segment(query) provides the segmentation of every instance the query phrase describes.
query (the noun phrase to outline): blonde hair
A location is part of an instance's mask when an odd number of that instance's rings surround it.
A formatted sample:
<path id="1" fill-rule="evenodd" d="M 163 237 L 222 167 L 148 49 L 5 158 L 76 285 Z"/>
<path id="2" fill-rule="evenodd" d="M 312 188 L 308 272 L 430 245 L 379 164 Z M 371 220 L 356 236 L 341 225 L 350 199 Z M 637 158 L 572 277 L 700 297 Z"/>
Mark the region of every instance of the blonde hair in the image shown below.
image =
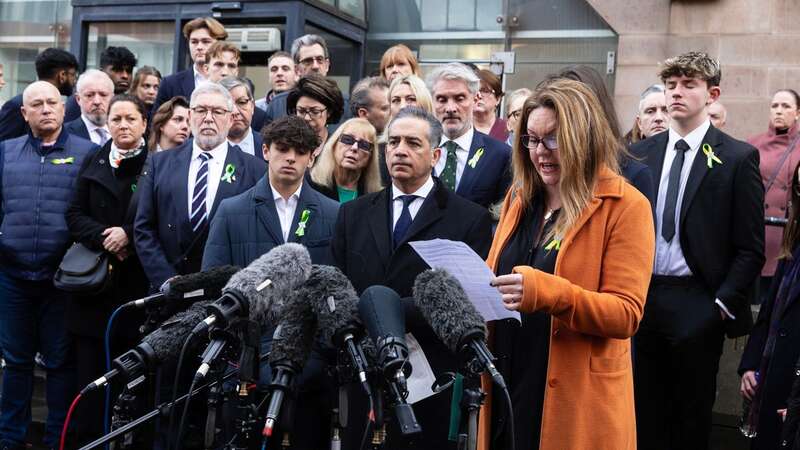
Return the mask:
<path id="1" fill-rule="evenodd" d="M 407 85 L 415 95 L 417 100 L 417 105 L 428 112 L 433 113 L 433 101 L 430 92 L 422 79 L 415 75 L 407 75 L 393 79 L 387 95 L 391 103 L 392 92 L 402 84 Z"/>
<path id="2" fill-rule="evenodd" d="M 367 164 L 360 174 L 359 184 L 363 186 L 365 193 L 377 192 L 382 189 L 381 178 L 379 168 L 379 155 L 376 130 L 366 119 L 358 118 L 352 118 L 343 123 L 330 137 L 324 145 L 322 150 L 311 170 L 311 178 L 315 183 L 335 190 L 337 185 L 335 175 L 338 166 L 335 156 L 335 149 L 339 142 L 339 138 L 346 132 L 360 132 L 366 134 L 367 138 L 373 145 Z"/>
<path id="3" fill-rule="evenodd" d="M 398 44 L 386 50 L 382 56 L 380 63 L 380 76 L 386 78 L 386 70 L 388 66 L 401 62 L 407 62 L 411 68 L 414 75 L 419 76 L 420 74 L 420 68 L 417 59 L 409 48 L 403 44 Z"/>
<path id="4" fill-rule="evenodd" d="M 521 144 L 522 135 L 526 134 L 528 118 L 533 111 L 539 108 L 550 108 L 555 114 L 558 126 L 556 133 L 561 171 L 559 186 L 562 207 L 562 211 L 545 240 L 552 238 L 562 239 L 591 201 L 599 170 L 604 166 L 615 172 L 619 173 L 618 158 L 620 142 L 615 138 L 601 105 L 593 91 L 584 83 L 567 79 L 559 79 L 540 87 L 526 100 L 514 136 L 512 160 L 514 183 L 523 206 L 528 208 L 536 194 L 544 191 L 544 183 L 530 159 L 529 150 Z"/>

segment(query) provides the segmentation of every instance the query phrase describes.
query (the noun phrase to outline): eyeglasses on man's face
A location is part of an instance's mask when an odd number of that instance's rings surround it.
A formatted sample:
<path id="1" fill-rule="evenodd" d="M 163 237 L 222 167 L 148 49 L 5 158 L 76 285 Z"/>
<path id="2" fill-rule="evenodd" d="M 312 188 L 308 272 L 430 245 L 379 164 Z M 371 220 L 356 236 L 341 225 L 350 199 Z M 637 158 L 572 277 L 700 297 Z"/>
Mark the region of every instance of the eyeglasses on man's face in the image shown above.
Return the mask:
<path id="1" fill-rule="evenodd" d="M 312 57 L 308 57 L 301 60 L 299 62 L 302 66 L 306 67 L 310 67 L 315 63 L 319 64 L 317 65 L 322 65 L 327 59 L 326 57 L 322 56 L 316 56 Z"/>
<path id="2" fill-rule="evenodd" d="M 214 107 L 202 106 L 198 106 L 192 107 L 191 110 L 194 114 L 201 118 L 205 118 L 208 113 L 211 113 L 213 118 L 217 119 L 225 117 L 230 111 L 224 108 L 218 107 Z"/>

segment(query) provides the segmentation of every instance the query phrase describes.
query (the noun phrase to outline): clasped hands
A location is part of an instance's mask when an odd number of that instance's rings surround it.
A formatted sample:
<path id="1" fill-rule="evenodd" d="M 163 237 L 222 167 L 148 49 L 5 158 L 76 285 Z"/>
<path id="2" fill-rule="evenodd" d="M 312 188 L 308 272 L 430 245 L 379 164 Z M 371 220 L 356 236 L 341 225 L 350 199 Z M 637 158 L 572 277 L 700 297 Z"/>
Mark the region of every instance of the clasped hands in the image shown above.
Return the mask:
<path id="1" fill-rule="evenodd" d="M 108 251 L 116 256 L 118 260 L 123 261 L 129 256 L 129 252 L 127 248 L 129 241 L 128 237 L 124 230 L 120 227 L 111 227 L 106 229 L 102 232 L 102 236 L 106 236 L 103 242 L 103 247 Z"/>

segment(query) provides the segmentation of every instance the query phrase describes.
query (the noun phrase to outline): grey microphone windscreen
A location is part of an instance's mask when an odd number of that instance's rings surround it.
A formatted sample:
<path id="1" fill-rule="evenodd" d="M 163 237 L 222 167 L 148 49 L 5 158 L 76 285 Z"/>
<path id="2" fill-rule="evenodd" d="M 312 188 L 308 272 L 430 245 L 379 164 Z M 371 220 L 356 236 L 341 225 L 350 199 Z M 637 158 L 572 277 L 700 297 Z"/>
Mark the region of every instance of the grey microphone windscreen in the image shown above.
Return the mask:
<path id="1" fill-rule="evenodd" d="M 349 331 L 354 333 L 358 319 L 358 296 L 349 279 L 336 267 L 324 265 L 313 265 L 309 279 L 297 291 L 297 295 L 309 303 L 317 321 L 317 332 L 323 342 L 327 345 L 338 347 L 341 343 L 337 342 L 341 337 L 341 333 Z"/>
<path id="2" fill-rule="evenodd" d="M 226 285 L 235 273 L 239 272 L 239 268 L 231 265 L 226 265 L 217 267 L 201 272 L 178 276 L 167 283 L 167 289 L 165 293 L 168 298 L 182 298 L 184 294 L 202 289 L 206 298 L 216 298 L 220 296 L 222 288 Z"/>
<path id="3" fill-rule="evenodd" d="M 273 369 L 279 366 L 289 366 L 297 373 L 301 371 L 311 351 L 314 338 L 316 324 L 309 304 L 293 293 L 284 305 L 280 322 L 274 334 L 269 358 L 269 362 Z"/>
<path id="4" fill-rule="evenodd" d="M 460 283 L 450 274 L 446 271 L 441 269 L 432 269 L 421 273 L 416 278 L 413 289 L 413 294 L 417 308 L 437 336 L 452 352 L 457 353 L 463 340 L 469 336 L 474 337 L 478 333 L 483 340 L 486 336 L 486 328 L 484 319 L 470 301 Z"/>
<path id="5" fill-rule="evenodd" d="M 211 301 L 202 301 L 193 304 L 186 310 L 177 314 L 163 323 L 160 327 L 143 338 L 143 341 L 151 346 L 154 352 L 157 361 L 161 362 L 171 359 L 177 358 L 185 341 L 190 334 L 193 328 L 207 317 L 206 307 Z"/>

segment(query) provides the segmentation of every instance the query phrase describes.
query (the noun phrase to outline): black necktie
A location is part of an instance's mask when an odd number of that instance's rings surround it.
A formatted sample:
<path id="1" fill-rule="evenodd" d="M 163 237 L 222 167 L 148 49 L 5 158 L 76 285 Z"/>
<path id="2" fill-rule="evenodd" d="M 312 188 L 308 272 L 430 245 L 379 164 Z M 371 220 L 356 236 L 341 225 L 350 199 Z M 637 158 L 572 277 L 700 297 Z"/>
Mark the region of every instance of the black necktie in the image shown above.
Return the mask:
<path id="1" fill-rule="evenodd" d="M 670 242 L 674 236 L 676 231 L 675 216 L 678 197 L 681 180 L 681 173 L 686 151 L 690 149 L 689 145 L 682 139 L 676 142 L 675 147 L 676 154 L 671 166 L 669 174 L 667 192 L 662 218 L 662 230 L 661 234 L 665 241 Z"/>
<path id="2" fill-rule="evenodd" d="M 394 247 L 396 248 L 405 236 L 412 222 L 412 218 L 410 213 L 409 206 L 417 197 L 416 195 L 402 195 L 402 196 L 397 197 L 403 201 L 403 208 L 395 226 L 393 234 Z"/>

